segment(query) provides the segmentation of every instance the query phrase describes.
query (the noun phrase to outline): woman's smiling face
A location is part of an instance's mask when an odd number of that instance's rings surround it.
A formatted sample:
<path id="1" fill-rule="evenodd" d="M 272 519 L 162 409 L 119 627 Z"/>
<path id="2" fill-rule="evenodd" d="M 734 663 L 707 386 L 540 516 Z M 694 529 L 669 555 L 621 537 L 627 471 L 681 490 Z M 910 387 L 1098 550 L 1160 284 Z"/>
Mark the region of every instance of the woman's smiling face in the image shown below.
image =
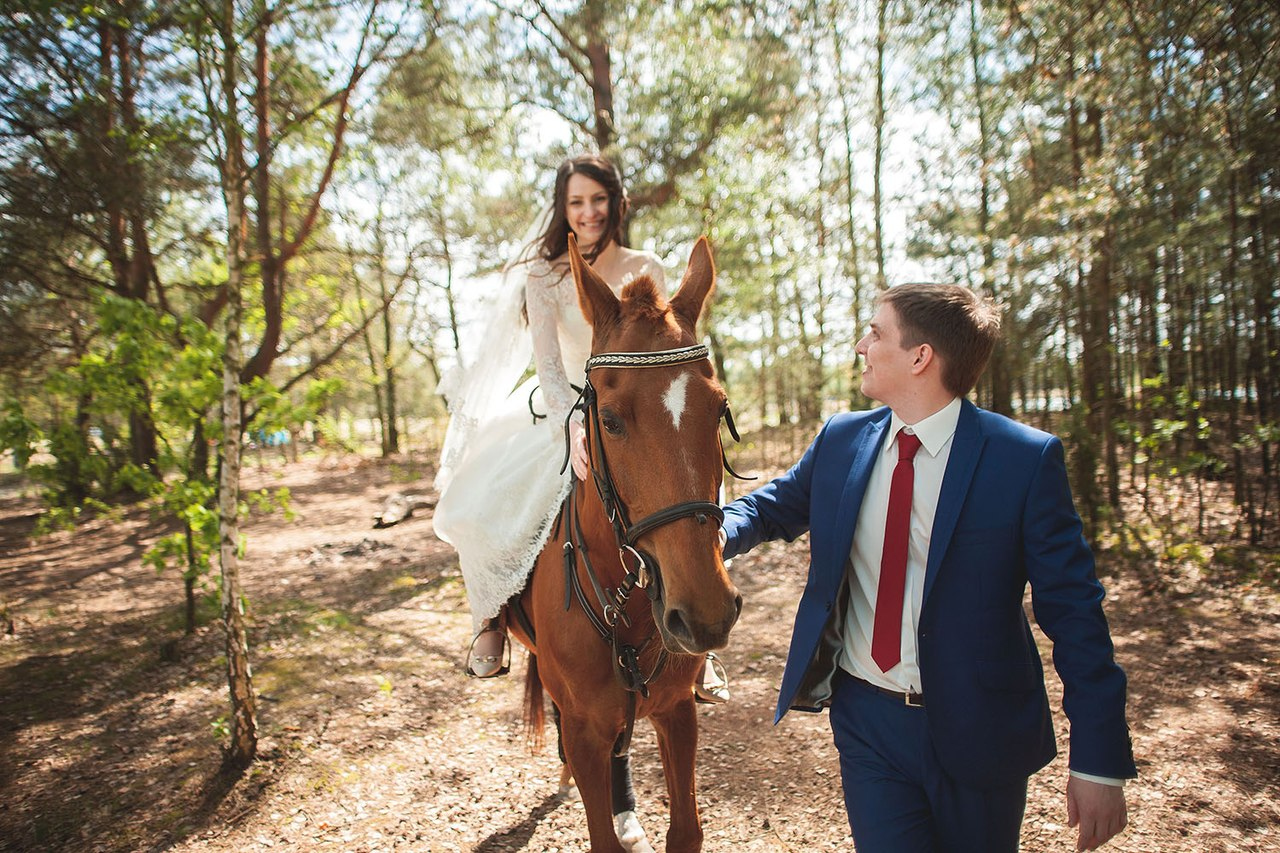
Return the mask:
<path id="1" fill-rule="evenodd" d="M 604 234 L 609 218 L 609 195 L 604 186 L 583 174 L 575 173 L 570 176 L 566 188 L 566 218 L 570 228 L 576 236 L 580 247 L 584 252 L 595 246 Z"/>

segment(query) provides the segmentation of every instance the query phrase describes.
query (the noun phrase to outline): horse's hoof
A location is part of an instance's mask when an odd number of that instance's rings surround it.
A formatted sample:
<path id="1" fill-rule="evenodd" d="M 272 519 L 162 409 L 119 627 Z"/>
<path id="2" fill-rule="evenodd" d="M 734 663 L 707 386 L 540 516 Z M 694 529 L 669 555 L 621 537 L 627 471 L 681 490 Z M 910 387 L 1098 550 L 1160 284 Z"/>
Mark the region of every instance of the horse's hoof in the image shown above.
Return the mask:
<path id="1" fill-rule="evenodd" d="M 561 767 L 559 788 L 556 796 L 563 801 L 580 801 L 581 796 L 569 768 L 566 764 Z"/>
<path id="2" fill-rule="evenodd" d="M 614 816 L 617 837 L 622 846 L 630 853 L 654 853 L 654 848 L 650 845 L 644 832 L 634 812 L 628 811 Z"/>

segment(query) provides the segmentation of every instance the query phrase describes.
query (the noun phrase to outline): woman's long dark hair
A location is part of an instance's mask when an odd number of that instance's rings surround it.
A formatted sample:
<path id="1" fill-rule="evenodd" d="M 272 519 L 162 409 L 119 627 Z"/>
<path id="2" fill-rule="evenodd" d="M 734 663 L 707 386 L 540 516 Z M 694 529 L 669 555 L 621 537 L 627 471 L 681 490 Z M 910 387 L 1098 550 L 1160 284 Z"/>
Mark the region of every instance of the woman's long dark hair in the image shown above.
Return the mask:
<path id="1" fill-rule="evenodd" d="M 609 161 L 600 155 L 585 155 L 565 160 L 557 170 L 553 198 L 553 215 L 546 229 L 536 240 L 538 256 L 551 262 L 566 254 L 568 236 L 570 229 L 567 217 L 567 188 L 570 177 L 575 174 L 581 174 L 604 187 L 608 195 L 608 214 L 603 238 L 583 257 L 590 263 L 612 242 L 622 245 L 622 223 L 627 211 L 629 202 L 618 169 Z"/>

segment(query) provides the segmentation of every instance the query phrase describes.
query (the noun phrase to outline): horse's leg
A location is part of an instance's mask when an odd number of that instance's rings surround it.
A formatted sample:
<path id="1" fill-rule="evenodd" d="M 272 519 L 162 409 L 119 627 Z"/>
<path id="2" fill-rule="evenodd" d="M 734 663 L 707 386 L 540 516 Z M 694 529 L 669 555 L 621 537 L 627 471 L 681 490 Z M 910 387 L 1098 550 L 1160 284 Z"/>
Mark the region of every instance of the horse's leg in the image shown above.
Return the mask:
<path id="1" fill-rule="evenodd" d="M 695 762 L 697 743 L 697 719 L 694 699 L 691 694 L 667 710 L 652 715 L 665 773 L 671 814 L 666 846 L 667 853 L 684 853 L 701 850 L 703 837 L 696 800 L 695 779 Z"/>
<path id="2" fill-rule="evenodd" d="M 601 725 L 590 718 L 568 713 L 564 720 L 563 739 L 569 766 L 578 785 L 587 819 L 592 853 L 631 853 L 619 840 L 614 824 L 611 805 L 611 749 L 618 734 L 616 730 L 600 731 Z"/>
<path id="3" fill-rule="evenodd" d="M 581 799 L 569 767 L 565 751 L 562 722 L 559 707 L 553 701 L 552 706 L 552 714 L 557 734 L 557 746 L 558 756 L 562 764 L 559 783 L 558 795 L 561 799 L 568 800 Z"/>
<path id="4" fill-rule="evenodd" d="M 633 853 L 652 853 L 652 849 L 636 814 L 636 801 L 633 787 L 629 753 L 622 755 L 613 755 L 610 760 L 611 772 L 611 800 L 615 831 L 622 845 Z"/>

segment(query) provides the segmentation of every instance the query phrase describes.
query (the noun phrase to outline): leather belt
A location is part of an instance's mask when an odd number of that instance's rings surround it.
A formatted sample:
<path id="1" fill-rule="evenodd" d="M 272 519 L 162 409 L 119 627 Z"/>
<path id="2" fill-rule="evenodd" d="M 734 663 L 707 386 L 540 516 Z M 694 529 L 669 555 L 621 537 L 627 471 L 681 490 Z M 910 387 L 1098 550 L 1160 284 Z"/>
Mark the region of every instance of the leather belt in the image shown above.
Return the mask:
<path id="1" fill-rule="evenodd" d="M 919 708 L 924 708 L 923 695 L 920 693 L 891 690 L 871 683 L 848 672 L 841 667 L 840 671 L 847 677 L 865 687 L 895 699 L 908 707 Z"/>

